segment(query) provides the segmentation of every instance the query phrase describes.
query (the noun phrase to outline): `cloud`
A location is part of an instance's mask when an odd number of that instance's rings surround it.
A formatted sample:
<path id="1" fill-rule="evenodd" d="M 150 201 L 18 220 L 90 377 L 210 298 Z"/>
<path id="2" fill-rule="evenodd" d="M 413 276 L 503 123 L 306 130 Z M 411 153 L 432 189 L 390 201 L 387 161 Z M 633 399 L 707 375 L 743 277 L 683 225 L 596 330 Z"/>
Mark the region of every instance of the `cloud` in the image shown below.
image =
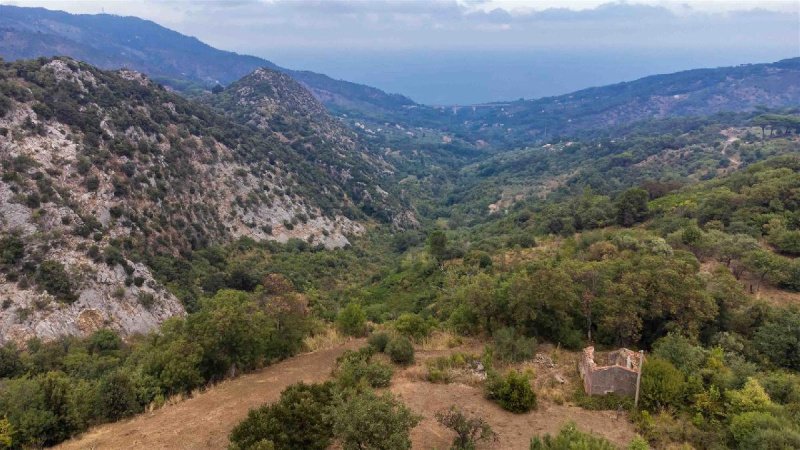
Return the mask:
<path id="1" fill-rule="evenodd" d="M 524 2 L 513 0 L 227 0 L 194 1 L 184 0 L 161 1 L 153 0 L 103 2 L 88 0 L 67 1 L 16 0 L 21 6 L 42 6 L 74 12 L 99 12 L 102 7 L 106 12 L 141 16 L 223 48 L 267 56 L 274 50 L 302 49 L 360 50 L 466 49 L 569 48 L 671 48 L 692 47 L 734 49 L 736 45 L 781 47 L 800 54 L 798 40 L 800 4 L 746 1 L 724 2 L 707 0 L 690 5 L 662 0 L 605 3 L 591 0 L 547 0 Z"/>

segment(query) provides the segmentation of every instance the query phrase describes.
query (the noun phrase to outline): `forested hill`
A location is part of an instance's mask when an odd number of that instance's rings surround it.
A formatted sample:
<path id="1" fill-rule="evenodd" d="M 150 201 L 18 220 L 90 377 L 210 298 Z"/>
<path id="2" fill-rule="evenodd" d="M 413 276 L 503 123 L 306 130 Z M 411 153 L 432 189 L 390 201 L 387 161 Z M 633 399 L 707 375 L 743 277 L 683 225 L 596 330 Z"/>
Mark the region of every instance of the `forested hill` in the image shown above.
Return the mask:
<path id="1" fill-rule="evenodd" d="M 296 71 L 282 68 L 265 59 L 216 49 L 196 39 L 168 29 L 148 20 L 104 14 L 93 15 L 75 14 L 38 8 L 28 8 L 0 5 L 0 57 L 9 60 L 54 56 L 69 56 L 105 69 L 129 68 L 146 74 L 156 80 L 179 90 L 210 88 L 219 83 L 226 85 L 261 67 L 266 67 L 285 72 L 305 85 L 326 104 L 334 104 L 343 109 L 392 109 L 414 103 L 402 95 L 392 95 L 371 87 L 333 79 L 325 75 L 306 71 Z"/>
<path id="2" fill-rule="evenodd" d="M 200 98 L 219 112 L 235 121 L 270 133 L 279 140 L 299 152 L 312 148 L 314 165 L 319 169 L 337 175 L 337 180 L 347 191 L 359 209 L 384 222 L 391 222 L 401 228 L 416 225 L 416 219 L 397 195 L 390 195 L 388 191 L 394 191 L 395 187 L 392 183 L 378 179 L 380 174 L 392 175 L 396 169 L 378 154 L 367 147 L 359 136 L 339 120 L 331 117 L 325 107 L 307 90 L 299 83 L 286 74 L 266 68 L 261 68 L 229 85 L 226 89 Z"/>
<path id="3" fill-rule="evenodd" d="M 634 81 L 587 89 L 564 95 L 533 100 L 522 100 L 476 106 L 429 108 L 425 107 L 407 108 L 401 112 L 401 119 L 409 123 L 431 127 L 448 127 L 459 136 L 471 142 L 486 141 L 497 147 L 512 147 L 590 132 L 597 133 L 607 128 L 660 118 L 702 116 L 723 112 L 745 112 L 765 108 L 796 108 L 800 103 L 800 57 L 773 63 L 702 69 L 646 77 Z"/>
<path id="4" fill-rule="evenodd" d="M 270 120 L 281 125 L 280 134 L 237 123 L 206 106 L 166 90 L 139 73 L 130 71 L 109 72 L 66 58 L 0 63 L 0 275 L 0 288 L 4 301 L 0 324 L 0 341 L 21 341 L 34 336 L 50 339 L 66 334 L 80 334 L 105 325 L 125 335 L 149 330 L 166 318 L 183 312 L 182 306 L 152 273 L 162 257 L 188 256 L 193 251 L 240 238 L 284 241 L 295 239 L 308 246 L 333 248 L 348 245 L 348 237 L 363 232 L 363 222 L 384 204 L 398 204 L 375 184 L 386 168 L 370 161 L 355 145 L 330 147 L 323 129 L 312 116 L 299 123 L 289 115 L 300 108 L 285 97 Z M 363 196 L 368 189 L 380 191 L 367 210 Z M 306 139 L 305 128 L 321 130 L 314 140 Z"/>

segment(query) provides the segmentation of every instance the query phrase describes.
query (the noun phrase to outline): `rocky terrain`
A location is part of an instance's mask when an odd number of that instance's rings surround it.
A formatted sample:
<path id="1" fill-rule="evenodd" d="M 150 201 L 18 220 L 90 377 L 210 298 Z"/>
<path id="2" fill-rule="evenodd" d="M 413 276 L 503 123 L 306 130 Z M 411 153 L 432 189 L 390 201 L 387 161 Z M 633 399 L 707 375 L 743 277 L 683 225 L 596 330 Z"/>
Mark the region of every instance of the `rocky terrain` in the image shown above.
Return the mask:
<path id="1" fill-rule="evenodd" d="M 127 335 L 147 331 L 171 316 L 185 314 L 179 301 L 155 280 L 145 262 L 162 255 L 180 255 L 205 246 L 242 237 L 283 241 L 294 238 L 329 248 L 348 245 L 348 235 L 362 233 L 364 226 L 354 219 L 365 217 L 346 190 L 351 161 L 361 158 L 354 145 L 342 135 L 337 157 L 324 165 L 312 157 L 313 145 L 297 144 L 291 110 L 306 116 L 301 125 L 306 127 L 325 111 L 316 103 L 295 107 L 273 103 L 266 122 L 285 123 L 281 131 L 240 126 L 200 105 L 170 93 L 136 71 L 106 72 L 66 58 L 2 64 L 0 68 L 0 160 L 3 169 L 0 184 L 0 303 L 0 342 L 37 336 L 47 339 L 64 334 L 85 334 L 106 326 Z M 362 166 L 361 178 L 381 176 L 373 161 Z M 312 134 L 332 125 L 323 121 Z"/>
<path id="2" fill-rule="evenodd" d="M 235 121 L 272 134 L 279 141 L 289 145 L 315 166 L 323 169 L 339 184 L 358 205 L 360 210 L 385 222 L 390 222 L 399 228 L 417 227 L 418 222 L 406 203 L 400 200 L 402 192 L 389 193 L 393 188 L 389 182 L 396 169 L 385 160 L 380 152 L 371 151 L 355 133 L 339 120 L 329 115 L 324 105 L 307 89 L 288 75 L 268 68 L 260 68 L 221 91 L 203 98 L 221 113 Z M 382 183 L 377 175 L 384 175 Z"/>

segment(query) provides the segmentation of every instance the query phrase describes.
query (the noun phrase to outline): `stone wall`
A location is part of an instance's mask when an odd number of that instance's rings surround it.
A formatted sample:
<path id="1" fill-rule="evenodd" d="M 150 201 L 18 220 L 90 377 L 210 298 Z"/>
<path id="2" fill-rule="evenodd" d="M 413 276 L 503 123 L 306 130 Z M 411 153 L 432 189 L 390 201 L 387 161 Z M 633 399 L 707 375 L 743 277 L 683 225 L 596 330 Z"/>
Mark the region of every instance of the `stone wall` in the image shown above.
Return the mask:
<path id="1" fill-rule="evenodd" d="M 640 364 L 640 355 L 627 349 L 621 349 L 610 353 L 608 357 L 608 365 L 602 366 L 596 365 L 593 347 L 588 347 L 583 350 L 583 354 L 579 363 L 579 371 L 583 380 L 585 392 L 589 395 L 604 395 L 610 393 L 626 396 L 631 396 L 635 395 L 637 377 Z"/>

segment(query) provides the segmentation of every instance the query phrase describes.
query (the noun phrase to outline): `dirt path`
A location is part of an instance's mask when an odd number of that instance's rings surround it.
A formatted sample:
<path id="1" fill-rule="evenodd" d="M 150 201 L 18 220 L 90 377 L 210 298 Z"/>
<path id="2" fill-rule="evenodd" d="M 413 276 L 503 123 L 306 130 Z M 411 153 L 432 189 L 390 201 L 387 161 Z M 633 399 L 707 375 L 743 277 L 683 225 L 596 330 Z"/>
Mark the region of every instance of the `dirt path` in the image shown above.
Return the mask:
<path id="1" fill-rule="evenodd" d="M 364 340 L 355 340 L 335 348 L 300 355 L 253 373 L 221 383 L 206 391 L 188 400 L 165 406 L 152 412 L 139 415 L 128 420 L 99 426 L 88 431 L 81 436 L 60 445 L 59 449 L 223 449 L 228 446 L 228 434 L 235 425 L 244 418 L 250 409 L 278 399 L 282 390 L 289 385 L 299 381 L 312 382 L 322 381 L 328 378 L 336 358 L 346 349 L 363 346 Z"/>

